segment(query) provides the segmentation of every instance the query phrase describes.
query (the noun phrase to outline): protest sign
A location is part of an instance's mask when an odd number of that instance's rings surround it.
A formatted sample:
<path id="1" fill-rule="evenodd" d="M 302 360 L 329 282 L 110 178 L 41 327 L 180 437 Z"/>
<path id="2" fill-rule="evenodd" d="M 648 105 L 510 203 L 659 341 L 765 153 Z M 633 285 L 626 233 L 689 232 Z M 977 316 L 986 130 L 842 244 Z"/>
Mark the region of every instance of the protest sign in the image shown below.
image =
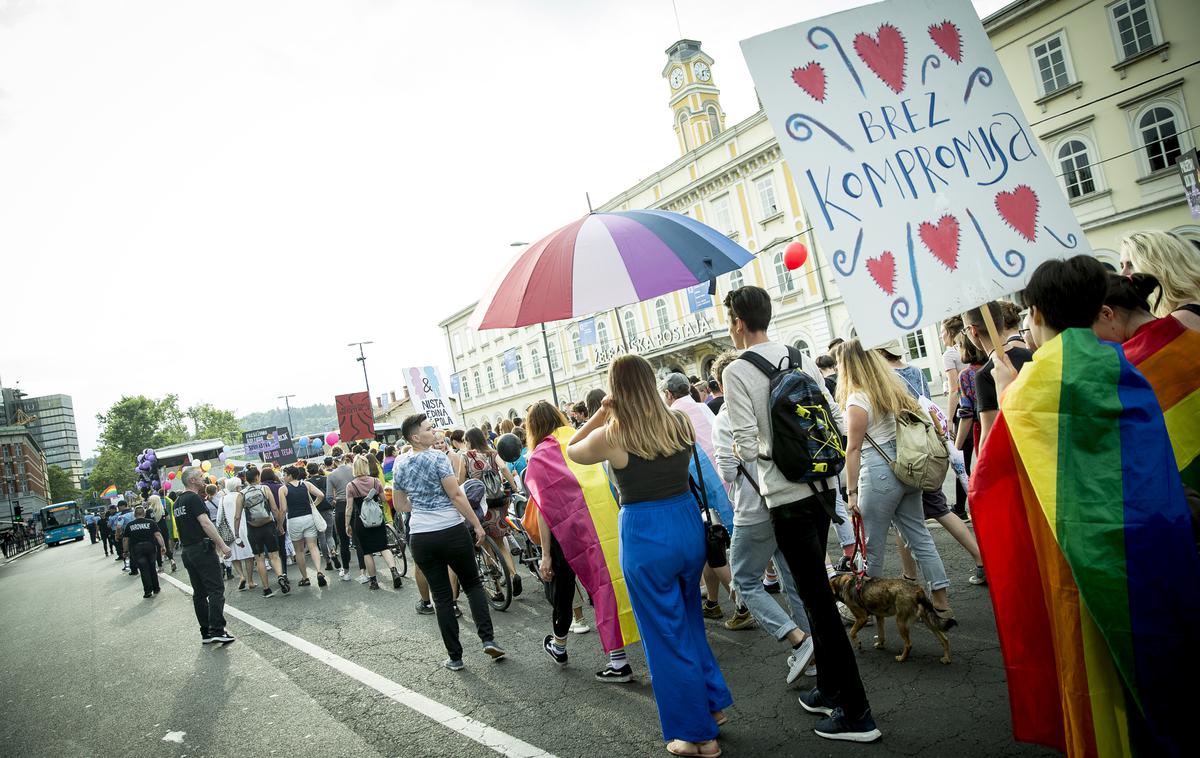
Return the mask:
<path id="1" fill-rule="evenodd" d="M 425 414 L 436 428 L 448 429 L 457 425 L 446 394 L 444 390 L 445 386 L 436 367 L 430 366 L 403 368 L 406 386 L 416 412 Z"/>
<path id="2" fill-rule="evenodd" d="M 742 48 L 758 92 L 810 217 L 863 343 L 870 348 L 1023 287 L 1034 269 L 1045 260 L 1090 253 L 1090 248 L 1025 119 L 974 8 L 968 0 L 889 1 L 806 21 L 743 41 Z"/>
<path id="3" fill-rule="evenodd" d="M 265 452 L 278 450 L 279 446 L 277 427 L 268 427 L 243 432 L 242 436 L 245 454 L 260 456 Z"/>
<path id="4" fill-rule="evenodd" d="M 282 466 L 294 463 L 298 460 L 294 442 L 286 428 L 278 427 L 275 429 L 276 447 L 271 450 L 264 450 L 261 455 L 264 462 L 273 464 L 277 466 Z"/>
<path id="5" fill-rule="evenodd" d="M 343 441 L 368 440 L 374 438 L 374 417 L 370 398 L 367 392 L 357 392 L 335 396 L 335 400 L 340 436 Z"/>

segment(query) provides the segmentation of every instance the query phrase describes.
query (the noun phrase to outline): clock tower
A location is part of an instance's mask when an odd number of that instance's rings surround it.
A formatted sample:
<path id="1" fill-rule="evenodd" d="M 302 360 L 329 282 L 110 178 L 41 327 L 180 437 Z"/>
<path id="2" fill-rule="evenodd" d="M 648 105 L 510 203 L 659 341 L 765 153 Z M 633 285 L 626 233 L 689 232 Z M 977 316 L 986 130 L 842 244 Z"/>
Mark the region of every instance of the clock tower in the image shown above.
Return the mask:
<path id="1" fill-rule="evenodd" d="M 719 91 L 713 80 L 712 69 L 713 59 L 702 51 L 700 41 L 681 39 L 666 50 L 668 60 L 662 74 L 670 88 L 670 105 L 681 154 L 685 154 L 711 140 L 724 129 L 725 116 L 719 101 Z"/>

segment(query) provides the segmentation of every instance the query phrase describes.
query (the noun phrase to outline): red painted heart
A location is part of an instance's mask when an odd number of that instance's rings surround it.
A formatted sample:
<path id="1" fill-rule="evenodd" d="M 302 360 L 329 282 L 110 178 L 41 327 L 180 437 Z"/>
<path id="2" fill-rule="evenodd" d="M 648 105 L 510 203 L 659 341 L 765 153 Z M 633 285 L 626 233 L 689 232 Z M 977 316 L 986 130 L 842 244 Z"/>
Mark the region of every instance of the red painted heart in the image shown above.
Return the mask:
<path id="1" fill-rule="evenodd" d="M 893 295 L 895 291 L 895 259 L 893 253 L 885 250 L 879 257 L 865 261 L 867 268 L 873 280 L 886 294 Z"/>
<path id="2" fill-rule="evenodd" d="M 960 33 L 956 26 L 947 20 L 938 25 L 931 25 L 928 29 L 928 34 L 936 45 L 952 60 L 957 63 L 962 63 L 962 42 Z"/>
<path id="3" fill-rule="evenodd" d="M 995 205 L 998 212 L 1005 222 L 1026 239 L 1031 242 L 1035 241 L 1039 202 L 1036 194 L 1029 186 L 1021 184 L 1010 192 L 1000 192 L 995 197 Z"/>
<path id="4" fill-rule="evenodd" d="M 885 23 L 879 27 L 874 38 L 865 33 L 859 33 L 854 39 L 854 49 L 863 62 L 890 88 L 899 95 L 904 88 L 906 49 L 904 38 L 896 27 Z"/>
<path id="5" fill-rule="evenodd" d="M 922 223 L 919 228 L 919 235 L 924 244 L 936 258 L 952 271 L 956 269 L 959 250 L 960 234 L 959 224 L 954 216 L 947 214 L 941 217 L 936 226 L 928 222 Z"/>
<path id="6" fill-rule="evenodd" d="M 792 69 L 792 78 L 795 83 L 818 102 L 825 102 L 826 77 L 823 67 L 815 61 L 811 61 L 805 67 Z"/>

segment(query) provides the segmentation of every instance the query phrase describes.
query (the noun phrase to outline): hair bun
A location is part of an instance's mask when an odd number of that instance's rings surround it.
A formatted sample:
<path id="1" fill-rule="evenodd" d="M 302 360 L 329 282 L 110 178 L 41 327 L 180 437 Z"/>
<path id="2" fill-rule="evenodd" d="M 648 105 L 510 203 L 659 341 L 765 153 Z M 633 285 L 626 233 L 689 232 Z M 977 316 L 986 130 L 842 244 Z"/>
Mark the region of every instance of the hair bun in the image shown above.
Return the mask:
<path id="1" fill-rule="evenodd" d="M 1144 273 L 1135 273 L 1128 277 L 1134 289 L 1138 294 L 1140 298 L 1148 301 L 1151 294 L 1159 288 L 1160 284 L 1156 277 L 1152 275 Z"/>

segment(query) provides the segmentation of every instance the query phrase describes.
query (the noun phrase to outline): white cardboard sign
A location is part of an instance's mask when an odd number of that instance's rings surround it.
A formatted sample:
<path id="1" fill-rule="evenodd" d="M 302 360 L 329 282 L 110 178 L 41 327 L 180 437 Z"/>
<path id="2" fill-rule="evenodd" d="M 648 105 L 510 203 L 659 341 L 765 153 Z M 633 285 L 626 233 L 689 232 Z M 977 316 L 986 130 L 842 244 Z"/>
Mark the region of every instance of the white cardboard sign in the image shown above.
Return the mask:
<path id="1" fill-rule="evenodd" d="M 458 425 L 448 400 L 448 387 L 443 381 L 439 370 L 433 366 L 403 368 L 405 383 L 416 412 L 426 414 L 433 426 L 440 429 L 449 429 Z"/>
<path id="2" fill-rule="evenodd" d="M 890 0 L 797 24 L 742 41 L 742 49 L 759 94 L 812 223 L 864 345 L 872 347 L 1025 286 L 1032 271 L 1045 260 L 1091 252 L 1062 191 L 1034 137 L 970 0 Z"/>

